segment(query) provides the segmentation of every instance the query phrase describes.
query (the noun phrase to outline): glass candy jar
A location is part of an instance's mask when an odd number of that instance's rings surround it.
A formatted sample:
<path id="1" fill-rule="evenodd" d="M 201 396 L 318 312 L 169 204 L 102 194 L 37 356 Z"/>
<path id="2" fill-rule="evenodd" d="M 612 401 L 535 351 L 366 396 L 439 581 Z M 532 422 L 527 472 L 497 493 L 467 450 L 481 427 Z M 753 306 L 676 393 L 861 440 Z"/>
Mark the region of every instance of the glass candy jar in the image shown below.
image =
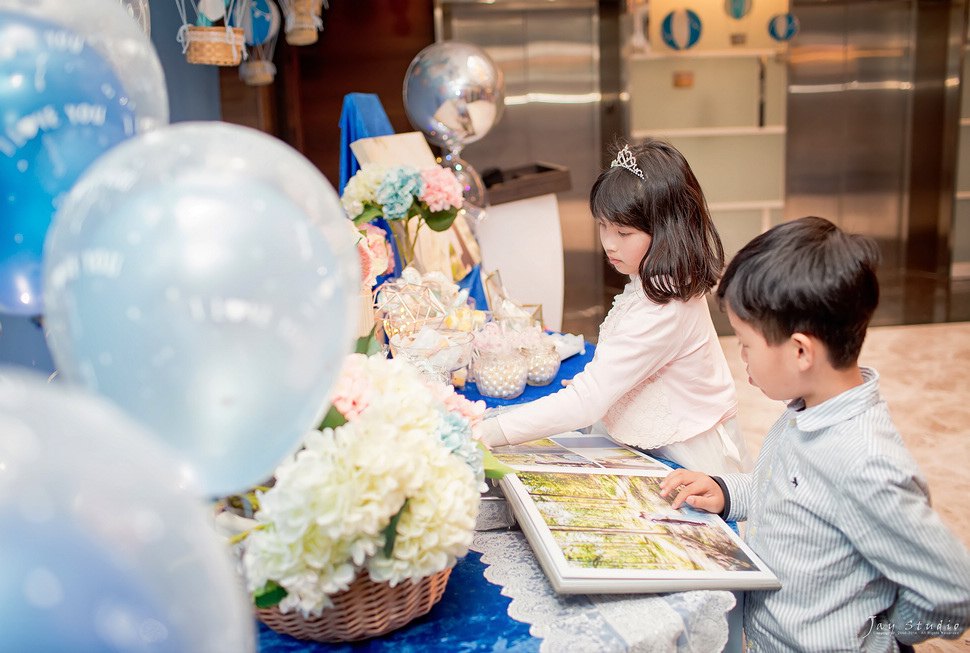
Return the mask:
<path id="1" fill-rule="evenodd" d="M 544 386 L 550 384 L 556 377 L 559 371 L 561 363 L 560 355 L 553 344 L 542 343 L 521 349 L 529 361 L 529 367 L 527 379 L 527 384 L 533 386 Z"/>
<path id="2" fill-rule="evenodd" d="M 529 359 L 521 350 L 503 351 L 497 352 L 476 349 L 472 365 L 472 371 L 478 391 L 482 396 L 504 399 L 510 399 L 520 396 L 524 390 L 527 382 L 529 370 Z"/>

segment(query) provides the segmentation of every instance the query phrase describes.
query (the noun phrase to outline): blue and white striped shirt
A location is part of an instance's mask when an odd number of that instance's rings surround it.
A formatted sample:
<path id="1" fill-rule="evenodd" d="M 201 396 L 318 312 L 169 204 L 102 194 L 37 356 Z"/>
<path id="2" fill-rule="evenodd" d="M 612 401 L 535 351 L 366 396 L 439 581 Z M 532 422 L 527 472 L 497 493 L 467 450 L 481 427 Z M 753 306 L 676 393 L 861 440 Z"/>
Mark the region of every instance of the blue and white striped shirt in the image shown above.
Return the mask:
<path id="1" fill-rule="evenodd" d="M 748 592 L 745 597 L 744 628 L 749 649 L 774 653 L 785 651 L 897 651 L 897 641 L 911 645 L 932 637 L 957 638 L 970 627 L 970 553 L 930 506 L 928 489 L 915 461 L 906 448 L 879 393 L 877 372 L 861 367 L 865 383 L 809 409 L 799 400 L 793 401 L 766 436 L 753 473 L 725 475 L 721 479 L 728 492 L 725 519 L 748 521 L 746 541 L 781 581 L 781 590 Z"/>

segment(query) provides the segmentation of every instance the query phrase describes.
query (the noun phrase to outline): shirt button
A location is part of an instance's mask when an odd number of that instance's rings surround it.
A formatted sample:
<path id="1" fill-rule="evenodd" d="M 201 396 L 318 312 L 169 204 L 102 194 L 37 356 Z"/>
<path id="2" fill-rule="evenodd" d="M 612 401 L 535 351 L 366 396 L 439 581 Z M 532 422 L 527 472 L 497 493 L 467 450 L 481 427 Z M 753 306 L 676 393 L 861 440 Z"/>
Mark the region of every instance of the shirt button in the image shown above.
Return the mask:
<path id="1" fill-rule="evenodd" d="M 755 535 L 757 531 L 757 527 L 755 526 L 754 526 L 750 528 L 749 533 L 751 536 Z"/>
<path id="2" fill-rule="evenodd" d="M 770 480 L 772 475 L 772 471 L 770 469 L 767 473 L 766 478 L 768 480 Z"/>
<path id="3" fill-rule="evenodd" d="M 795 418 L 791 418 L 789 422 L 790 426 L 796 426 L 796 420 Z"/>

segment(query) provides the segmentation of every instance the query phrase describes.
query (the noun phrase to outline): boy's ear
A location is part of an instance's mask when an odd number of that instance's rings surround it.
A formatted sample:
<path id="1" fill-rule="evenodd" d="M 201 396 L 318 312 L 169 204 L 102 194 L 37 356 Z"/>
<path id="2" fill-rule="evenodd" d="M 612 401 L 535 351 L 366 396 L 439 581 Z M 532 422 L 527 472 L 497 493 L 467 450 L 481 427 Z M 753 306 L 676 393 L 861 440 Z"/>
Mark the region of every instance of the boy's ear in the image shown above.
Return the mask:
<path id="1" fill-rule="evenodd" d="M 818 351 L 818 343 L 814 338 L 799 332 L 797 332 L 791 335 L 791 345 L 795 351 L 796 359 L 796 364 L 799 370 L 803 372 L 811 368 L 814 363 L 814 358 L 822 352 Z"/>

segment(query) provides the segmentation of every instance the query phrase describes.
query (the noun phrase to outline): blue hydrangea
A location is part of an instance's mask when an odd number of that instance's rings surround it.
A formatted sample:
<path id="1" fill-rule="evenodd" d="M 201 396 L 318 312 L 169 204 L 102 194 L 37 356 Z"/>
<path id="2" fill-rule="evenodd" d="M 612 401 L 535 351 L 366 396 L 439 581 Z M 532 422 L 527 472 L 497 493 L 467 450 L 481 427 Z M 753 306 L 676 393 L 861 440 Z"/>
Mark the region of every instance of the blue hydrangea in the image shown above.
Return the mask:
<path id="1" fill-rule="evenodd" d="M 442 404 L 440 414 L 439 435 L 443 444 L 451 453 L 460 457 L 468 464 L 475 474 L 480 486 L 484 483 L 485 475 L 483 454 L 482 450 L 471 437 L 471 429 L 469 419 L 458 413 L 448 412 Z"/>
<path id="2" fill-rule="evenodd" d="M 409 166 L 400 166 L 388 169 L 383 180 L 378 187 L 375 194 L 375 199 L 377 203 L 382 205 L 385 218 L 389 220 L 398 220 L 406 218 L 415 197 L 420 196 L 424 191 L 424 182 L 419 170 Z"/>

